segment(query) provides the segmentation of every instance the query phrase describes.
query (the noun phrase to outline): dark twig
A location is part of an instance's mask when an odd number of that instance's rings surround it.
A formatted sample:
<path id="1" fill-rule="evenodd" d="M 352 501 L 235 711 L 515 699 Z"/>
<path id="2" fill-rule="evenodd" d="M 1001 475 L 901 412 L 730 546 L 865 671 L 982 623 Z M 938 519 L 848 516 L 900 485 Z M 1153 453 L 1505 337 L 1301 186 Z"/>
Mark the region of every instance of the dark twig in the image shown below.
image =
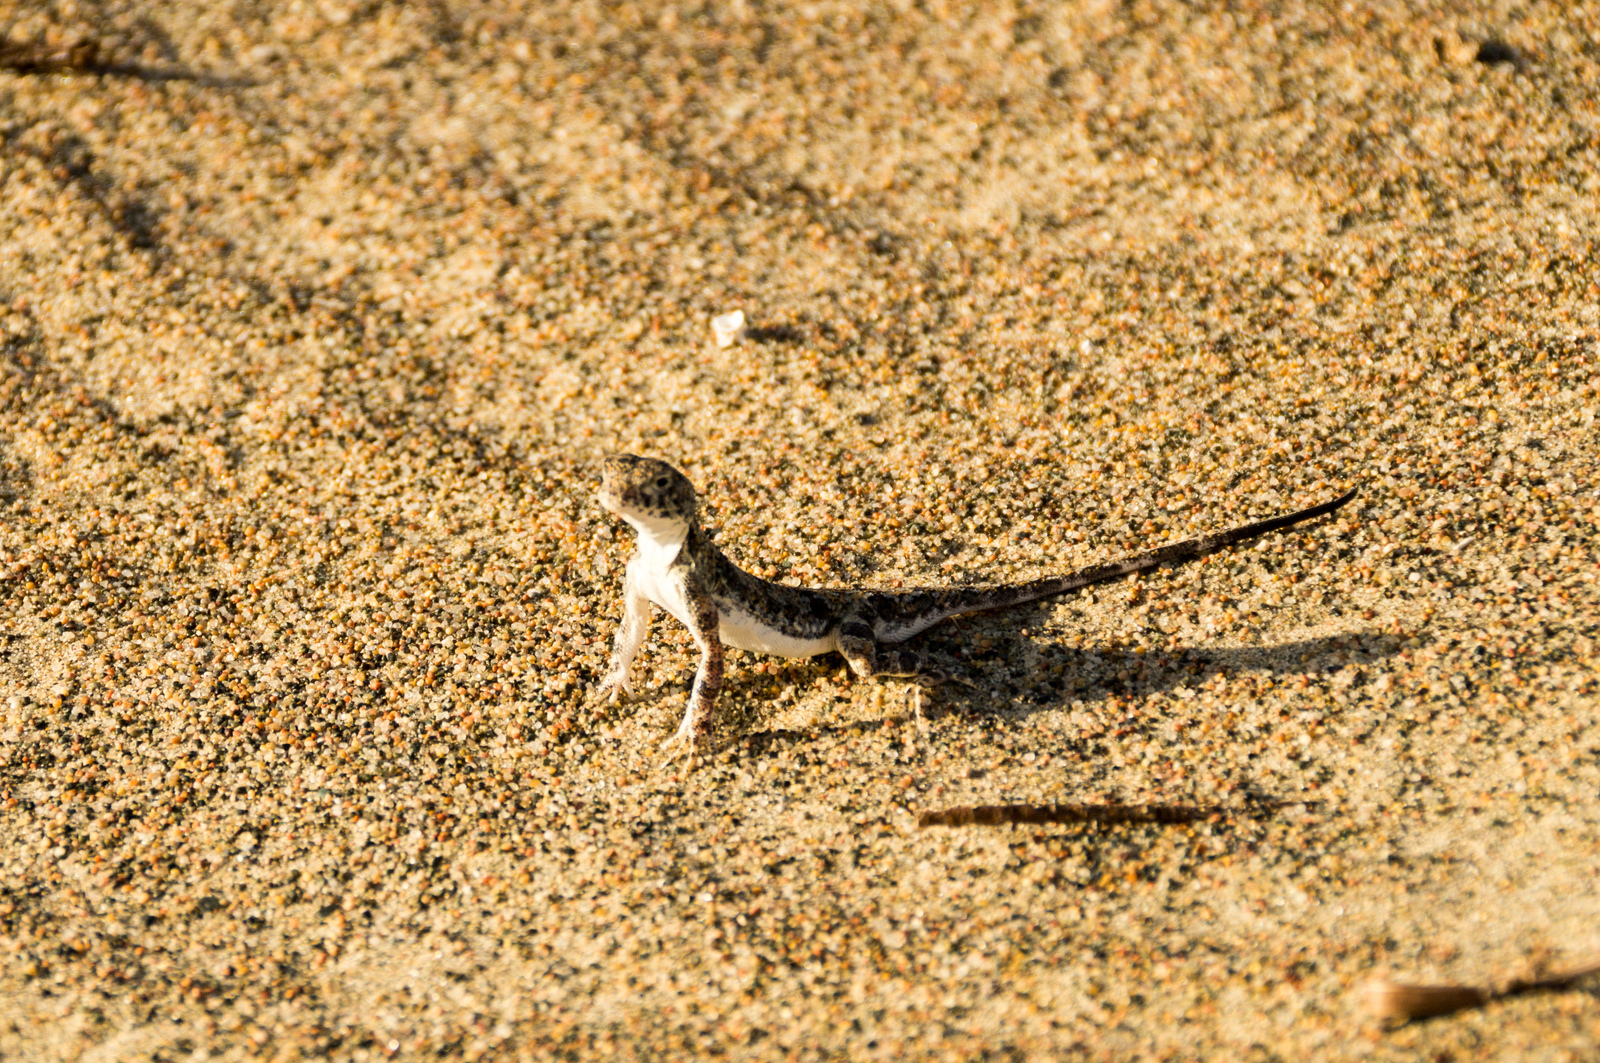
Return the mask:
<path id="1" fill-rule="evenodd" d="M 211 86 L 246 86 L 254 83 L 247 79 L 214 77 L 176 68 L 153 68 L 136 64 L 107 62 L 102 55 L 100 42 L 92 37 L 61 48 L 53 48 L 31 43 L 0 42 L 0 68 L 27 75 L 56 74 L 110 75 L 146 81 L 190 81 Z"/>
<path id="2" fill-rule="evenodd" d="M 1403 1022 L 1446 1015 L 1459 1011 L 1483 1006 L 1494 1000 L 1532 993 L 1565 989 L 1580 980 L 1600 973 L 1600 962 L 1595 962 L 1542 977 L 1513 980 L 1499 988 L 1452 985 L 1415 985 L 1394 983 L 1385 979 L 1374 982 L 1367 989 L 1366 1002 L 1370 1011 L 1380 1018 Z"/>
<path id="3" fill-rule="evenodd" d="M 97 72 L 101 66 L 99 42 L 93 38 L 77 42 L 65 48 L 51 50 L 35 44 L 8 42 L 0 43 L 0 67 L 24 74 Z"/>
<path id="4" fill-rule="evenodd" d="M 918 820 L 919 828 L 938 826 L 1053 824 L 1148 824 L 1163 825 L 1185 823 L 1258 811 L 1271 811 L 1288 804 L 1311 803 L 1302 801 L 1278 801 L 1258 804 L 1247 809 L 1215 806 L 1091 804 L 1016 804 L 954 807 L 944 810 L 921 813 Z"/>

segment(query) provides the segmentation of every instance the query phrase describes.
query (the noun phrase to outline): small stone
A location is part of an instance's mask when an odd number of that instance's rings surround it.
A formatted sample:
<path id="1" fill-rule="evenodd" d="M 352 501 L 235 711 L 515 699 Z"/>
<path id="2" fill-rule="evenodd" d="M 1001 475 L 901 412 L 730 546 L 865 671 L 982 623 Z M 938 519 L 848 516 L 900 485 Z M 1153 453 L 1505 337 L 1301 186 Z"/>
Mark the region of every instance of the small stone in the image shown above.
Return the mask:
<path id="1" fill-rule="evenodd" d="M 716 345 L 720 348 L 727 348 L 743 337 L 746 331 L 744 314 L 742 310 L 736 310 L 713 318 L 711 323 Z"/>

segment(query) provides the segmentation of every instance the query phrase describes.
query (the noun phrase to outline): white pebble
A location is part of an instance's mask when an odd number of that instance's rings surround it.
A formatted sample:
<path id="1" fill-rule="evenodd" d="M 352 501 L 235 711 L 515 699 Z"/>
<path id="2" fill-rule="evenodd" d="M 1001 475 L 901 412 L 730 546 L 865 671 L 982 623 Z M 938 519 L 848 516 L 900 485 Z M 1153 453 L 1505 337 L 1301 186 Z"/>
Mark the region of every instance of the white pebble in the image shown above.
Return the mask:
<path id="1" fill-rule="evenodd" d="M 742 337 L 745 331 L 745 317 L 742 310 L 737 310 L 713 318 L 711 324 L 718 348 L 726 348 Z"/>

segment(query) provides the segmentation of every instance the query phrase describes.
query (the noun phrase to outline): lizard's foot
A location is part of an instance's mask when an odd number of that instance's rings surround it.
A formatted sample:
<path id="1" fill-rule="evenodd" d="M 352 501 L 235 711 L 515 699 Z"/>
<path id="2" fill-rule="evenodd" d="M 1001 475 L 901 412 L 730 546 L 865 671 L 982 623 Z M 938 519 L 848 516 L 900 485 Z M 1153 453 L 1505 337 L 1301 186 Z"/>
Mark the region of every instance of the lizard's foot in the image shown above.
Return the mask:
<path id="1" fill-rule="evenodd" d="M 663 744 L 662 751 L 667 755 L 662 763 L 663 767 L 669 765 L 681 755 L 692 762 L 696 747 L 696 733 L 690 718 L 687 714 L 676 732 Z"/>
<path id="2" fill-rule="evenodd" d="M 592 705 L 598 705 L 602 703 L 617 704 L 630 691 L 631 686 L 626 676 L 608 676 L 599 686 L 594 689 L 587 700 Z"/>

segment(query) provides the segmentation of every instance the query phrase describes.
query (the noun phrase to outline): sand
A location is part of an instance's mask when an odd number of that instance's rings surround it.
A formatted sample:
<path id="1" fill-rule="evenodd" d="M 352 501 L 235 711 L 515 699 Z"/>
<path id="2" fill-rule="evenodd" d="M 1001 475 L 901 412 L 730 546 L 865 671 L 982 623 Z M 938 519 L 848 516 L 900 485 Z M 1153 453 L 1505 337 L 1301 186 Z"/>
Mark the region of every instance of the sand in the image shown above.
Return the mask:
<path id="1" fill-rule="evenodd" d="M 1600 1053 L 1595 981 L 1397 1028 L 1362 1009 L 1372 979 L 1493 985 L 1600 953 L 1600 727 L 1596 727 L 1597 407 L 1600 11 L 1563 5 L 960 5 L 169 3 L 0 4 L 0 496 L 0 1058 L 39 1060 L 679 1058 L 1583 1059 Z M 1027 579 L 1361 490 L 1337 517 L 1129 584 L 940 626 L 925 643 L 972 681 L 925 697 L 926 735 L 902 681 L 854 681 L 837 657 L 791 662 L 732 652 L 715 745 L 694 765 L 661 763 L 695 666 L 685 631 L 659 617 L 625 705 L 587 704 L 610 651 L 630 535 L 593 502 L 596 458 L 615 449 L 667 458 L 695 480 L 719 544 L 753 572 L 793 583 L 890 586 Z M 1225 809 L 1200 823 L 916 828 L 923 812 L 1001 802 L 1172 803 Z M 709 320 L 737 309 L 750 328 L 719 349 Z"/>

